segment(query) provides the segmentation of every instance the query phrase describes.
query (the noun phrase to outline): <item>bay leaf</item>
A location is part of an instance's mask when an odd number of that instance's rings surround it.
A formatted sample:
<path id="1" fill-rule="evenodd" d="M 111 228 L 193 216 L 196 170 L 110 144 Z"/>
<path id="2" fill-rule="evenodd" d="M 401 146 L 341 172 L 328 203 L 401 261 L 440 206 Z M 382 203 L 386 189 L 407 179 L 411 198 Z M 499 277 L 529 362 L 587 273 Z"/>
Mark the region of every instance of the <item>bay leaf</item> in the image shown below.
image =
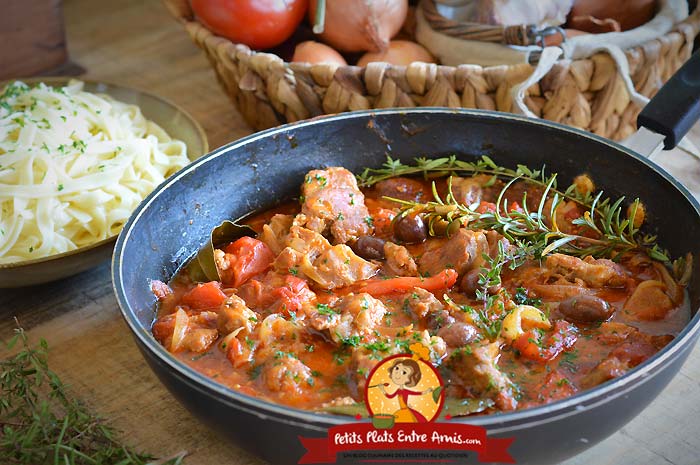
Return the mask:
<path id="1" fill-rule="evenodd" d="M 217 281 L 221 281 L 221 276 L 214 257 L 214 250 L 217 246 L 225 243 L 234 241 L 239 238 L 245 236 L 255 236 L 256 232 L 247 225 L 239 224 L 235 221 L 226 220 L 213 229 L 207 242 L 186 267 L 186 271 L 192 280 L 196 282 Z"/>

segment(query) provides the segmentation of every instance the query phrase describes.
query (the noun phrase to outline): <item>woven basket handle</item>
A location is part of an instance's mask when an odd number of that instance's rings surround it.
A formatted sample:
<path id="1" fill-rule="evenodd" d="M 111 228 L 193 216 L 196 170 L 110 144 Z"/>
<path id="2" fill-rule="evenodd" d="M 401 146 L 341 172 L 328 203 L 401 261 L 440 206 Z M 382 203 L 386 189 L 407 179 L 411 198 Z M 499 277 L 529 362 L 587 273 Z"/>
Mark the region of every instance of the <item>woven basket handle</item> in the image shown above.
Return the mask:
<path id="1" fill-rule="evenodd" d="M 440 14 L 434 0 L 422 0 L 421 5 L 424 17 L 434 31 L 453 37 L 466 40 L 484 41 L 509 45 L 527 46 L 532 45 L 541 45 L 545 36 L 557 33 L 562 34 L 562 40 L 565 40 L 565 33 L 561 28 L 553 27 L 540 30 L 533 24 L 527 24 L 507 26 L 455 21 L 447 18 Z"/>

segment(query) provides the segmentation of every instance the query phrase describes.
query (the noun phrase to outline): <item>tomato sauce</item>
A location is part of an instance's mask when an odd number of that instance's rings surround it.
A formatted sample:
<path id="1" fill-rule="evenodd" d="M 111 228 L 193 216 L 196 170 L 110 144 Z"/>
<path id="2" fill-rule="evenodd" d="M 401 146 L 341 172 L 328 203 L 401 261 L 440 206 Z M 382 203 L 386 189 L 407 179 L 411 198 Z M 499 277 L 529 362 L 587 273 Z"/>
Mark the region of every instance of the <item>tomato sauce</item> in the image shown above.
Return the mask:
<path id="1" fill-rule="evenodd" d="M 401 205 L 385 196 L 426 203 L 432 199 L 432 184 L 421 180 L 401 178 L 360 191 L 338 177 L 345 174 L 331 169 L 307 176 L 306 184 L 319 183 L 318 190 L 302 187 L 305 198 L 247 217 L 244 222 L 254 229 L 267 258 L 225 253 L 230 244 L 220 244 L 219 257 L 221 268 L 245 267 L 264 270 L 236 285 L 216 281 L 203 309 L 191 304 L 193 291 L 201 288 L 184 269 L 165 287 L 158 287 L 159 307 L 153 330 L 155 337 L 185 364 L 224 385 L 242 393 L 294 407 L 322 411 L 363 402 L 366 377 L 381 358 L 408 351 L 408 345 L 418 341 L 430 348 L 431 360 L 442 372 L 448 399 L 490 399 L 488 413 L 532 407 L 561 399 L 626 373 L 665 346 L 689 321 L 690 313 L 683 287 L 667 279 L 648 257 L 633 254 L 616 257 L 616 261 L 554 255 L 528 260 L 514 269 L 502 267 L 499 285 L 481 286 L 499 246 L 512 249 L 514 245 L 498 234 L 460 229 L 448 237 L 426 235 L 423 241 L 402 241 L 396 230 Z M 502 183 L 490 184 L 479 178 L 462 181 L 460 189 L 482 206 L 494 202 Z M 635 293 L 645 286 L 655 300 L 650 314 L 630 305 Z M 430 279 L 450 269 L 456 279 L 444 287 Z M 341 243 L 336 239 L 360 228 L 368 232 Z M 352 224 L 352 208 L 361 206 L 366 217 Z M 442 178 L 436 185 L 437 192 L 446 192 L 446 181 Z M 538 190 L 527 187 L 529 197 L 537 200 Z M 406 289 L 402 283 L 419 283 Z"/>

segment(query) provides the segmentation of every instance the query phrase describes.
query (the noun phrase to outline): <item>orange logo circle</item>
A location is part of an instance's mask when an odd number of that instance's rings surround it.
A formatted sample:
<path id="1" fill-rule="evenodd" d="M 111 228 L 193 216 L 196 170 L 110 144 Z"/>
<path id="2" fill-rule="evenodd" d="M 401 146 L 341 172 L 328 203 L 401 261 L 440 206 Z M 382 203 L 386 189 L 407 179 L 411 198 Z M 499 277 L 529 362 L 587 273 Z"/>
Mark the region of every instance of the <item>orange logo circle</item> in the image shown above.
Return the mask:
<path id="1" fill-rule="evenodd" d="M 396 423 L 417 423 L 434 421 L 438 416 L 442 407 L 444 396 L 442 392 L 442 381 L 438 372 L 429 362 L 416 355 L 400 354 L 385 358 L 373 369 L 368 378 L 365 390 L 365 400 L 367 408 L 372 418 L 374 426 L 378 428 L 390 428 Z"/>

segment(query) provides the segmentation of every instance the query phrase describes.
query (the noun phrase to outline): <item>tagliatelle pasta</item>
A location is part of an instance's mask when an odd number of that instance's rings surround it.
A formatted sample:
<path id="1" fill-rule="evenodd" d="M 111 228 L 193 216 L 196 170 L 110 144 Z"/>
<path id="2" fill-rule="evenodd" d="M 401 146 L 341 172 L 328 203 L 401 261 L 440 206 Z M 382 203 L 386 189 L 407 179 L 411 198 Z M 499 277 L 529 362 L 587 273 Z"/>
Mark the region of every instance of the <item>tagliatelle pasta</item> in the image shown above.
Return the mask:
<path id="1" fill-rule="evenodd" d="M 81 81 L 71 81 L 67 86 L 54 88 L 41 84 L 31 88 L 22 82 L 16 82 L 7 86 L 0 96 L 0 264 L 12 263 L 66 252 L 100 241 L 118 233 L 130 214 L 142 199 L 167 177 L 188 163 L 187 148 L 183 142 L 173 139 L 160 127 L 143 116 L 138 106 L 119 102 L 108 96 L 85 92 Z"/>

